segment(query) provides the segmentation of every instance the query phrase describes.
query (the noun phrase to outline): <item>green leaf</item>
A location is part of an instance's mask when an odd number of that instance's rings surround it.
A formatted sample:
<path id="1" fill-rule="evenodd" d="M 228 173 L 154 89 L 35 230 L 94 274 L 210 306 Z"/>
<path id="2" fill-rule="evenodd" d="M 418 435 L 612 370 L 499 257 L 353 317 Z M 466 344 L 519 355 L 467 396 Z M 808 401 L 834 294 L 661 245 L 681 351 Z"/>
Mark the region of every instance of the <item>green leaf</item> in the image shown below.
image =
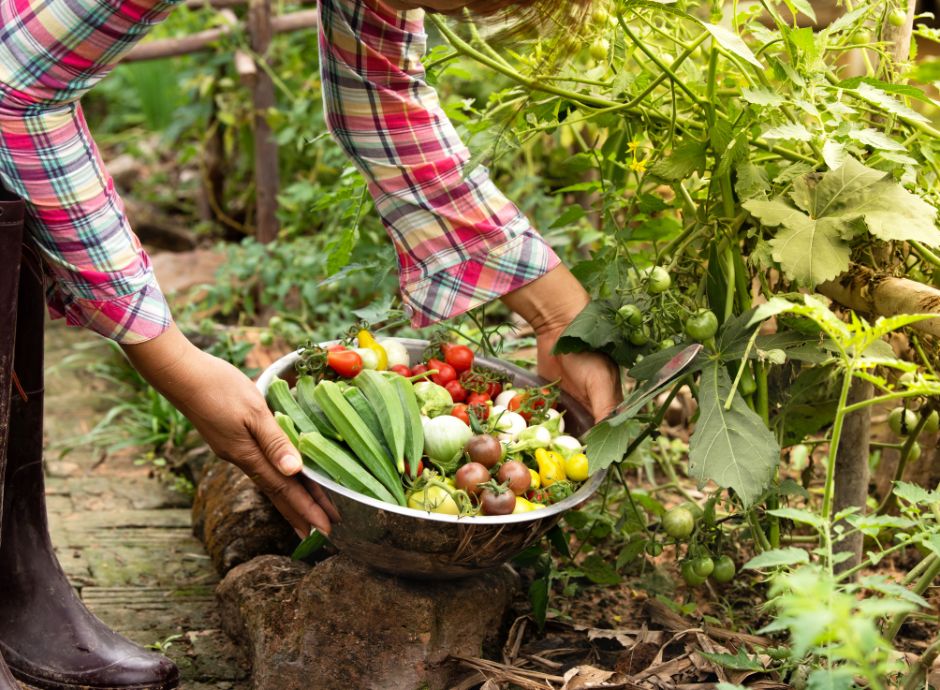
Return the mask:
<path id="1" fill-rule="evenodd" d="M 575 317 L 557 341 L 554 350 L 554 354 L 576 353 L 592 349 L 601 349 L 608 345 L 616 340 L 617 330 L 614 320 L 614 313 L 612 308 L 604 302 L 592 301 Z"/>
<path id="2" fill-rule="evenodd" d="M 685 179 L 695 172 L 704 170 L 706 163 L 706 143 L 692 139 L 686 139 L 673 149 L 669 155 L 656 161 L 649 169 L 650 173 L 666 181 L 677 181 Z"/>
<path id="3" fill-rule="evenodd" d="M 607 468 L 613 463 L 622 461 L 629 445 L 638 434 L 641 426 L 638 421 L 630 419 L 615 426 L 606 421 L 600 423 L 593 427 L 583 438 L 586 448 L 585 452 L 589 461 L 589 474 Z"/>
<path id="4" fill-rule="evenodd" d="M 780 450 L 773 435 L 758 415 L 748 408 L 742 397 L 735 393 L 730 411 L 724 407 L 731 390 L 731 380 L 724 366 L 715 360 L 704 369 L 699 389 L 700 418 L 690 441 L 689 463 L 691 475 L 702 485 L 711 480 L 723 487 L 732 488 L 746 506 L 755 501 L 769 484 L 778 465 Z"/>
<path id="5" fill-rule="evenodd" d="M 358 237 L 358 225 L 354 223 L 349 223 L 338 236 L 327 245 L 326 250 L 327 255 L 326 266 L 326 275 L 331 276 L 335 274 L 350 263 L 352 252 L 356 245 Z"/>
<path id="6" fill-rule="evenodd" d="M 540 578 L 533 581 L 529 588 L 529 598 L 533 613 L 533 617 L 540 631 L 543 628 L 546 620 L 549 590 L 549 582 L 547 578 Z"/>
<path id="7" fill-rule="evenodd" d="M 929 119 L 888 94 L 884 89 L 872 85 L 862 81 L 855 90 L 858 95 L 863 99 L 882 108 L 889 113 L 922 123 L 930 123 Z"/>
<path id="8" fill-rule="evenodd" d="M 764 67 L 741 37 L 733 31 L 723 26 L 702 21 L 702 25 L 712 36 L 716 42 L 730 52 L 742 58 L 763 71 Z"/>
<path id="9" fill-rule="evenodd" d="M 756 570 L 767 569 L 786 565 L 809 564 L 809 556 L 807 552 L 802 549 L 794 547 L 788 547 L 784 548 L 768 550 L 752 558 L 742 566 L 742 569 Z"/>
<path id="10" fill-rule="evenodd" d="M 867 536 L 876 537 L 882 530 L 889 529 L 908 529 L 916 524 L 910 520 L 899 516 L 883 515 L 852 515 L 847 518 L 847 522 Z"/>
<path id="11" fill-rule="evenodd" d="M 805 510 L 789 507 L 767 510 L 768 514 L 798 523 L 810 525 L 817 528 L 822 526 L 826 523 L 820 516 Z"/>
<path id="12" fill-rule="evenodd" d="M 558 524 L 547 533 L 548 539 L 553 548 L 562 556 L 567 559 L 571 559 L 568 537 L 562 528 Z"/>
<path id="13" fill-rule="evenodd" d="M 590 554 L 579 566 L 580 569 L 589 580 L 596 584 L 605 585 L 612 585 L 619 584 L 621 580 L 620 576 L 610 564 L 600 556 L 596 554 Z"/>
<path id="14" fill-rule="evenodd" d="M 935 491 L 929 491 L 915 484 L 901 481 L 895 482 L 893 492 L 896 496 L 913 505 L 927 505 L 940 500 L 940 495 Z"/>
<path id="15" fill-rule="evenodd" d="M 755 88 L 744 88 L 741 92 L 741 99 L 754 105 L 775 107 L 785 104 L 786 100 L 781 94 L 767 89 Z"/>
<path id="16" fill-rule="evenodd" d="M 743 649 L 739 648 L 736 655 L 732 655 L 727 653 L 712 653 L 704 651 L 699 651 L 698 654 L 726 669 L 750 671 L 766 671 L 765 667 L 756 659 L 749 657 Z"/>
<path id="17" fill-rule="evenodd" d="M 851 250 L 850 245 L 841 238 L 838 225 L 827 224 L 802 215 L 789 217 L 784 230 L 777 234 L 770 242 L 773 258 L 778 261 L 787 276 L 797 281 L 800 285 L 811 288 L 822 282 L 833 279 L 848 269 L 850 264 Z"/>
<path id="18" fill-rule="evenodd" d="M 878 150 L 889 151 L 900 151 L 902 152 L 907 150 L 901 143 L 895 140 L 878 130 L 871 128 L 866 128 L 862 129 L 853 129 L 848 132 L 848 137 L 864 145 Z"/>
<path id="19" fill-rule="evenodd" d="M 388 320 L 394 299 L 393 294 L 385 294 L 376 301 L 367 306 L 353 311 L 352 313 L 360 319 L 369 323 L 373 324 Z"/>
<path id="20" fill-rule="evenodd" d="M 804 125 L 797 123 L 790 123 L 769 127 L 763 131 L 762 137 L 767 140 L 802 141 L 810 141 L 812 138 L 812 134 Z"/>

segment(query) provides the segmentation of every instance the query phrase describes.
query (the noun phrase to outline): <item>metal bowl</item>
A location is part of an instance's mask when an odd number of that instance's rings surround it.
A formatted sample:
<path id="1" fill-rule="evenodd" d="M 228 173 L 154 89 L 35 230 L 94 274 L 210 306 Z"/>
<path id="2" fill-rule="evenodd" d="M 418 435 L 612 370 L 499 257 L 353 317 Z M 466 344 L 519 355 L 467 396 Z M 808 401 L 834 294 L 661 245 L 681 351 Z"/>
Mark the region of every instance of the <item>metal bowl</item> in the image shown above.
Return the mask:
<path id="1" fill-rule="evenodd" d="M 338 549 L 359 562 L 386 573 L 422 579 L 452 579 L 466 576 L 501 565 L 535 542 L 556 524 L 565 512 L 582 504 L 595 492 L 604 478 L 605 472 L 594 473 L 573 495 L 544 509 L 512 515 L 462 517 L 426 512 L 378 501 L 341 486 L 312 467 L 305 465 L 304 475 L 323 488 L 334 504 L 341 518 L 333 527 L 330 540 Z M 566 432 L 578 437 L 593 425 L 591 414 L 564 392 L 559 399 L 559 407 L 565 411 Z M 263 394 L 275 376 L 291 381 L 295 379 L 294 364 L 299 357 L 299 351 L 282 357 L 265 370 L 256 384 Z M 511 375 L 516 385 L 528 387 L 545 383 L 542 379 L 521 368 L 505 362 L 478 357 L 478 363 Z M 427 342 L 400 338 L 414 360 L 419 358 Z"/>

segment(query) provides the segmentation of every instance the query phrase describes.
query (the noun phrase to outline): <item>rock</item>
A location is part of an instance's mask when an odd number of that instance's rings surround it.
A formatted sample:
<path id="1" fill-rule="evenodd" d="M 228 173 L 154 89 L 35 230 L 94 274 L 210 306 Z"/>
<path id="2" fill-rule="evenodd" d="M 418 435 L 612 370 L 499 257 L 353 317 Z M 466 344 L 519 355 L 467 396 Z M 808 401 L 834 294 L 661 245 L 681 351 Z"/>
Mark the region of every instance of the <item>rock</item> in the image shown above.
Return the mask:
<path id="1" fill-rule="evenodd" d="M 217 588 L 225 629 L 247 648 L 253 663 L 253 687 L 257 690 L 380 688 L 386 690 L 445 689 L 467 674 L 451 656 L 480 656 L 486 650 L 497 650 L 504 616 L 518 583 L 516 574 L 507 566 L 464 580 L 431 582 L 403 579 L 375 572 L 340 554 L 311 567 L 280 557 L 264 556 L 234 568 Z"/>
<path id="2" fill-rule="evenodd" d="M 154 271 L 162 290 L 168 294 L 184 292 L 197 286 L 214 283 L 216 274 L 226 260 L 226 254 L 216 249 L 192 249 L 188 251 L 175 251 L 151 252 L 151 259 Z"/>
<path id="3" fill-rule="evenodd" d="M 217 571 L 223 575 L 236 566 L 263 554 L 290 554 L 297 544 L 297 536 L 289 524 L 245 474 L 229 463 L 217 460 L 208 467 L 199 483 L 192 510 L 193 533 L 205 546 Z"/>

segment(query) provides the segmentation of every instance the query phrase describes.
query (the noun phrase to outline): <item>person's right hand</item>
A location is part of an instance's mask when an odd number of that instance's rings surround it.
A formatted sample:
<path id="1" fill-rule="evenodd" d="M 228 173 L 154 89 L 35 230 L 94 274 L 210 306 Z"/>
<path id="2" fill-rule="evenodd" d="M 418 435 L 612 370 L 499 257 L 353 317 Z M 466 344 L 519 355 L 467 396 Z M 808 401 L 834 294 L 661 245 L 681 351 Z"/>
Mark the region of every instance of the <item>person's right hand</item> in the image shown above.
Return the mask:
<path id="1" fill-rule="evenodd" d="M 296 476 L 303 466 L 299 454 L 275 421 L 259 391 L 239 370 L 227 362 L 203 352 L 188 342 L 177 328 L 173 328 L 155 339 L 138 345 L 125 345 L 124 349 L 132 363 L 145 378 L 190 420 L 215 453 L 238 467 L 257 484 L 302 538 L 308 536 L 311 525 L 328 534 L 333 520 L 338 519 L 335 509 L 321 489 L 311 482 L 303 482 Z"/>

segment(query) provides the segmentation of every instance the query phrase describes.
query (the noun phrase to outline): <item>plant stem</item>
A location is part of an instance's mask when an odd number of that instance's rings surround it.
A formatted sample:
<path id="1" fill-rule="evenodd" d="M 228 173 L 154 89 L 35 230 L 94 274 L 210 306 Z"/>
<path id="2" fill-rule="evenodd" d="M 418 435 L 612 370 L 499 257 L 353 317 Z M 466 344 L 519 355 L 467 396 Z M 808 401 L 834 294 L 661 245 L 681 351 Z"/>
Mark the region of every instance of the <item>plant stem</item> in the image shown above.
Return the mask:
<path id="1" fill-rule="evenodd" d="M 906 440 L 901 450 L 901 456 L 892 481 L 892 486 L 903 479 L 903 474 L 910 457 L 913 446 L 928 420 L 927 415 L 918 415 L 918 422 Z M 876 515 L 882 515 L 893 509 L 896 504 L 896 496 L 892 488 L 885 497 L 881 504 L 876 511 Z"/>
<path id="2" fill-rule="evenodd" d="M 940 652 L 940 638 L 936 638 L 933 642 L 924 652 L 921 657 L 912 667 L 906 676 L 904 684 L 900 690 L 916 690 L 924 686 L 926 674 L 933 664 Z"/>
<path id="3" fill-rule="evenodd" d="M 937 559 L 926 568 L 924 573 L 917 582 L 911 591 L 921 596 L 924 593 L 933 581 L 940 573 L 940 559 Z M 896 614 L 892 619 L 885 633 L 885 638 L 889 641 L 893 641 L 909 614 L 905 612 Z"/>

